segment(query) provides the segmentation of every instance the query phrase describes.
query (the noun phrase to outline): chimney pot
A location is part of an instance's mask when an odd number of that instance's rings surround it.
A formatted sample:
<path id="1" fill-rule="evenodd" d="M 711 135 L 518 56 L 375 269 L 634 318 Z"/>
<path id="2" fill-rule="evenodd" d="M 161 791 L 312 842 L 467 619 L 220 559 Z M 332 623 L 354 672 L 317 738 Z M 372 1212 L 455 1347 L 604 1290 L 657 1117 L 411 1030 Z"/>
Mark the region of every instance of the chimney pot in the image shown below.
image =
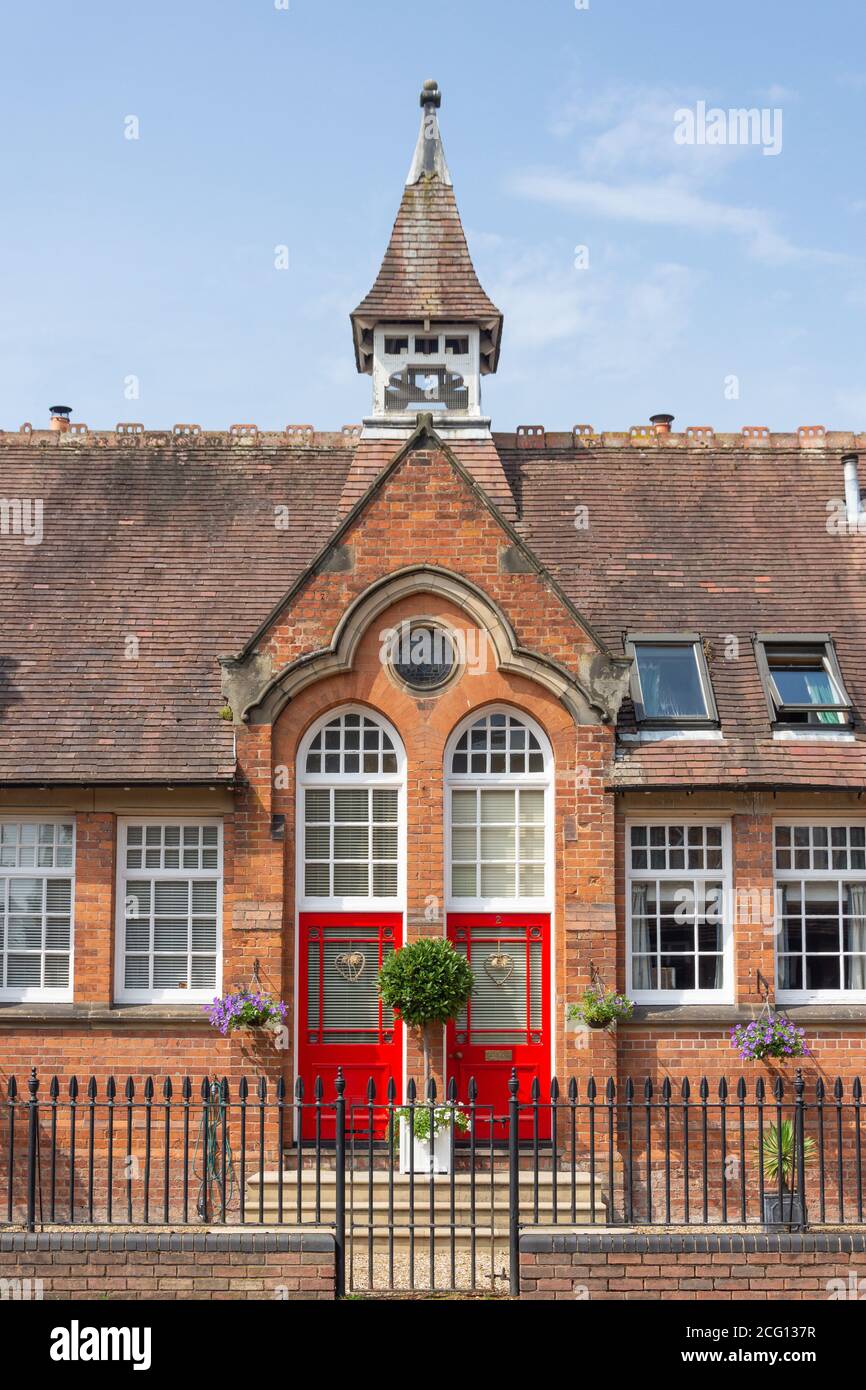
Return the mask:
<path id="1" fill-rule="evenodd" d="M 671 433 L 671 426 L 675 417 L 670 414 L 661 413 L 650 416 L 650 422 L 657 434 L 664 434 L 666 435 Z"/>
<path id="2" fill-rule="evenodd" d="M 56 432 L 64 433 L 68 431 L 70 426 L 70 416 L 72 411 L 72 407 L 60 405 L 50 406 L 50 429 Z"/>

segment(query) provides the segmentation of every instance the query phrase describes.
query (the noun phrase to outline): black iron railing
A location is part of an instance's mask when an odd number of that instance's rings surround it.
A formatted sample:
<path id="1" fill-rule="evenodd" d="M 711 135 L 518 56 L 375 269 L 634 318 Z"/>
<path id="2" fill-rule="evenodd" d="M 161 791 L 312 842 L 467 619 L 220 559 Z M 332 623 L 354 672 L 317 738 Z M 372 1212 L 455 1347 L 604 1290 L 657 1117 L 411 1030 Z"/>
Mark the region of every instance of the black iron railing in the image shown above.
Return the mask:
<path id="1" fill-rule="evenodd" d="M 52 1225 L 280 1225 L 329 1227 L 335 1233 L 340 1288 L 514 1288 L 520 1230 L 541 1226 L 764 1226 L 788 1229 L 864 1222 L 861 1081 L 785 1080 L 677 1082 L 575 1082 L 522 1096 L 514 1073 L 500 1104 L 480 1103 L 474 1081 L 461 1099 L 452 1082 L 441 1100 L 432 1082 L 422 1099 L 411 1081 L 403 1102 L 391 1084 L 381 1097 L 371 1080 L 364 1100 L 348 1100 L 342 1074 L 328 1097 L 320 1080 L 308 1095 L 299 1081 L 291 1092 L 282 1081 L 162 1080 L 41 1081 L 34 1069 L 22 1089 L 11 1077 L 0 1113 L 0 1220 L 32 1230 Z"/>

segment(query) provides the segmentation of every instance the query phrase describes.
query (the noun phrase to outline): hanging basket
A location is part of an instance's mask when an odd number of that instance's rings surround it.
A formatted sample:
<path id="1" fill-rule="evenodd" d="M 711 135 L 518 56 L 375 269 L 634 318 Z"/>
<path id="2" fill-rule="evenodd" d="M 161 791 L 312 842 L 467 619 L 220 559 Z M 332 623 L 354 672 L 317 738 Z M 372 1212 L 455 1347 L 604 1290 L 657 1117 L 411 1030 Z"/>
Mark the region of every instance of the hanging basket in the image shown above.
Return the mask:
<path id="1" fill-rule="evenodd" d="M 801 1058 L 809 1054 L 804 1029 L 798 1027 L 784 1015 L 771 1013 L 768 1004 L 758 1017 L 748 1023 L 733 1026 L 730 1030 L 731 1045 L 739 1050 L 741 1061 L 748 1061 L 785 1064 L 789 1060 Z"/>

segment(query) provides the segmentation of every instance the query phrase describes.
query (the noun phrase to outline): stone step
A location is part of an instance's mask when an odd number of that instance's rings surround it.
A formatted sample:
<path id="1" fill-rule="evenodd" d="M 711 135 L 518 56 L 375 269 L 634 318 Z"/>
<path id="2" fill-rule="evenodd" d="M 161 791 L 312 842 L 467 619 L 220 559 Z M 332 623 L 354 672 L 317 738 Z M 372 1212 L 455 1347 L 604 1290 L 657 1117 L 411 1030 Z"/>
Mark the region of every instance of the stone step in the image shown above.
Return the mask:
<path id="1" fill-rule="evenodd" d="M 373 1172 L 371 1221 L 374 1227 L 386 1226 L 391 1212 L 395 1226 L 407 1227 L 412 1214 L 416 1233 L 429 1218 L 430 1204 L 429 1177 L 416 1175 L 413 1195 L 408 1175 L 395 1174 L 390 1195 L 387 1172 Z M 495 1175 L 492 1185 L 489 1174 L 477 1177 L 474 1196 L 474 1214 L 477 1233 L 486 1228 L 507 1231 L 510 1206 L 510 1192 L 507 1175 Z M 553 1183 L 539 1175 L 537 1213 L 531 1174 L 521 1174 L 519 1186 L 521 1218 L 544 1222 L 554 1220 Z M 279 1207 L 278 1174 L 274 1170 L 251 1176 L 246 1187 L 246 1210 L 251 1217 L 258 1215 L 260 1188 L 263 1182 L 262 1208 L 265 1221 L 278 1220 Z M 368 1173 L 347 1175 L 346 1208 L 356 1226 L 366 1224 L 370 1213 Z M 473 1205 L 469 1173 L 454 1175 L 453 1220 L 467 1240 Z M 435 1175 L 433 1200 L 434 1222 L 445 1239 L 452 1212 L 452 1191 L 450 1175 Z M 575 1189 L 574 1220 L 589 1225 L 592 1214 L 590 1176 L 578 1174 Z M 319 1218 L 323 1224 L 332 1224 L 335 1218 L 335 1175 L 322 1173 L 319 1192 Z M 316 1217 L 316 1181 L 306 1174 L 302 1181 L 301 1218 L 308 1223 Z M 297 1212 L 296 1174 L 283 1174 L 283 1221 L 292 1220 Z M 571 1218 L 571 1185 L 563 1180 L 557 1186 L 557 1213 L 559 1220 Z M 596 1220 L 601 1220 L 605 1211 L 603 1193 L 596 1184 Z"/>

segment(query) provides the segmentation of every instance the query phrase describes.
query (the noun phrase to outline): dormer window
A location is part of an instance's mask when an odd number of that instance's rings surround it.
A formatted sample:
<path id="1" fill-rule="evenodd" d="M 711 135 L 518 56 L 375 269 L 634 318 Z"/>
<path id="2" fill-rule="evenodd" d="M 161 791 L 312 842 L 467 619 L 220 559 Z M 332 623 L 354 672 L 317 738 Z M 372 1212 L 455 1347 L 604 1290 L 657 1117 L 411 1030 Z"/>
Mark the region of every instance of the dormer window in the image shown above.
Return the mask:
<path id="1" fill-rule="evenodd" d="M 408 346 L 409 340 L 407 336 L 401 337 L 394 336 L 390 337 L 386 336 L 384 342 L 384 350 L 386 355 L 393 356 L 397 356 L 408 352 Z"/>
<path id="2" fill-rule="evenodd" d="M 632 673 L 632 696 L 637 720 L 642 726 L 662 728 L 671 727 L 713 728 L 718 724 L 718 716 L 702 644 L 698 635 L 682 634 L 631 634 L 626 642 L 626 652 L 634 661 Z"/>
<path id="3" fill-rule="evenodd" d="M 755 639 L 756 657 L 774 727 L 808 726 L 823 727 L 848 727 L 851 722 L 851 702 L 845 688 L 831 639 L 826 635 L 785 635 L 759 634 Z"/>
<path id="4" fill-rule="evenodd" d="M 414 340 L 414 350 L 416 354 L 424 355 L 428 356 L 437 355 L 439 351 L 439 340 L 438 336 L 416 336 Z"/>

